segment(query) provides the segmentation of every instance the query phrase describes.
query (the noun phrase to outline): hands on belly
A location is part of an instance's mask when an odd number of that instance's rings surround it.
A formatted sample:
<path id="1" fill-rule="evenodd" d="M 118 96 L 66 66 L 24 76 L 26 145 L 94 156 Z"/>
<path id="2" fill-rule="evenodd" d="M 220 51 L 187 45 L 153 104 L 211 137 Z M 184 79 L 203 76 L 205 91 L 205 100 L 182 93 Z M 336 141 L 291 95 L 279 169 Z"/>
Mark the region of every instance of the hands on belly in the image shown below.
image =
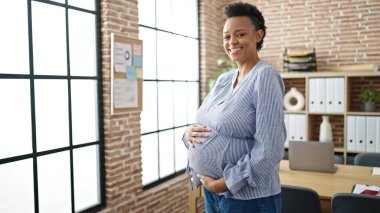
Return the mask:
<path id="1" fill-rule="evenodd" d="M 185 134 L 185 138 L 190 147 L 194 147 L 194 143 L 200 143 L 202 142 L 201 138 L 207 138 L 211 129 L 210 129 L 203 125 L 199 124 L 193 124 L 186 129 Z"/>
<path id="2" fill-rule="evenodd" d="M 217 192 L 215 193 L 227 191 L 228 189 L 226 184 L 224 178 L 216 179 L 207 176 L 201 175 L 198 174 L 197 176 L 200 180 L 202 184 L 208 191 L 213 192 Z"/>
<path id="3" fill-rule="evenodd" d="M 211 130 L 205 126 L 200 124 L 195 124 L 193 125 L 188 127 L 185 132 L 185 138 L 190 147 L 194 147 L 194 143 L 202 143 L 203 139 L 208 137 Z M 211 177 L 199 174 L 197 176 L 206 189 L 212 192 L 223 192 L 227 190 L 228 190 L 227 186 L 224 179 L 225 178 L 215 179 Z"/>

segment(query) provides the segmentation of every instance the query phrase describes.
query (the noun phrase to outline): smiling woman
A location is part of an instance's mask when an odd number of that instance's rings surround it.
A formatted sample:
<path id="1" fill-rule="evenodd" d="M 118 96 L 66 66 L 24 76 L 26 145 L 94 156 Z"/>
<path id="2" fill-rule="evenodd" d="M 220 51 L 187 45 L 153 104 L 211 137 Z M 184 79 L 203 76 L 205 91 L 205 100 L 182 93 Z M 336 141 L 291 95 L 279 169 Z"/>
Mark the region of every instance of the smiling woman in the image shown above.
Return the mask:
<path id="1" fill-rule="evenodd" d="M 277 166 L 282 157 L 286 135 L 284 120 L 283 107 L 284 84 L 277 71 L 260 59 L 257 52 L 261 49 L 265 35 L 266 28 L 264 19 L 260 11 L 253 5 L 246 3 L 232 3 L 225 8 L 226 21 L 223 30 L 224 49 L 229 58 L 236 63 L 238 68 L 222 74 L 218 79 L 215 86 L 207 96 L 198 111 L 195 124 L 186 129 L 183 139 L 188 150 L 189 162 L 189 170 L 196 186 L 204 185 L 205 208 L 207 213 L 218 212 L 280 212 L 280 184 Z"/>

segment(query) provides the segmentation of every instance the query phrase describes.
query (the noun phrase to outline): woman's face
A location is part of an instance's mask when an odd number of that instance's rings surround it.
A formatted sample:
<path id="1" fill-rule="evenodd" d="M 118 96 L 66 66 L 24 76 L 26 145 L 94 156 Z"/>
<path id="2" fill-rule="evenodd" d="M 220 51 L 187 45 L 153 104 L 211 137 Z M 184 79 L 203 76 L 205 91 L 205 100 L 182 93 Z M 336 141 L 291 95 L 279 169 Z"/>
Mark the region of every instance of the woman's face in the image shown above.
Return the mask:
<path id="1" fill-rule="evenodd" d="M 238 17 L 234 17 L 227 19 L 226 23 L 225 23 L 223 31 L 224 49 L 226 53 L 230 58 L 232 60 L 239 63 L 243 63 L 249 60 L 254 59 L 257 54 L 256 45 L 260 41 L 262 37 L 255 28 L 248 16 L 239 16 Z"/>

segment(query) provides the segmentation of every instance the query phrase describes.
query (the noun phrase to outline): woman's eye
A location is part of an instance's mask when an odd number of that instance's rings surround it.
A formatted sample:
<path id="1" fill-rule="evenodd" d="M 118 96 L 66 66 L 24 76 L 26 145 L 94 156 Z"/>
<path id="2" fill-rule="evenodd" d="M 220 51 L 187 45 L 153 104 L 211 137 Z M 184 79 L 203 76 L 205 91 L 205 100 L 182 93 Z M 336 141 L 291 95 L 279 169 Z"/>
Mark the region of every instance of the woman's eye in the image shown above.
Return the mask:
<path id="1" fill-rule="evenodd" d="M 245 36 L 247 34 L 243 33 L 239 33 L 235 35 L 240 38 L 241 37 Z"/>
<path id="2" fill-rule="evenodd" d="M 225 40 L 229 40 L 230 38 L 230 36 L 224 36 L 223 39 Z"/>

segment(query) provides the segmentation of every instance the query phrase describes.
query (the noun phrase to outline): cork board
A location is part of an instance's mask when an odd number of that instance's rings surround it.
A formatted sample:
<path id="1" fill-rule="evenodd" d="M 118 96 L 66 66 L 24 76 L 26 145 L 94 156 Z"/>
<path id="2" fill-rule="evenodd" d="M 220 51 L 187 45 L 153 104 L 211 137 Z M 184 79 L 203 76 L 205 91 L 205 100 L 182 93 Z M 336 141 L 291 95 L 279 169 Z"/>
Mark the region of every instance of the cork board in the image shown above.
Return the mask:
<path id="1" fill-rule="evenodd" d="M 142 82 L 143 84 L 142 76 L 143 68 L 142 64 L 143 54 L 143 48 L 141 40 L 134 39 L 112 33 L 111 36 L 111 114 L 121 114 L 136 111 L 142 111 Z"/>

